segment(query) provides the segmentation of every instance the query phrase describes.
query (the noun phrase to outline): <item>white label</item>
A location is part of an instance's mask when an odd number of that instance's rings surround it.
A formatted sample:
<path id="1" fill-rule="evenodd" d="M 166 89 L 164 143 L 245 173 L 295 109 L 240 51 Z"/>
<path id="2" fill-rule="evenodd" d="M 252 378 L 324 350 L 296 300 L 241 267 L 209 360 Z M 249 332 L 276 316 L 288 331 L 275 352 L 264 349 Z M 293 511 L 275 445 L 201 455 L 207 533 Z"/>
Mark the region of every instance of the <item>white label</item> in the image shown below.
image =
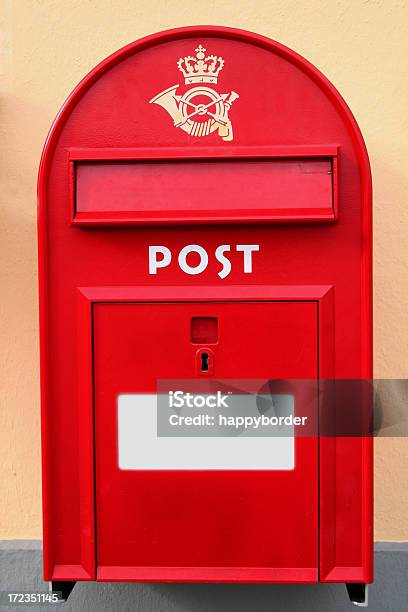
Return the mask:
<path id="1" fill-rule="evenodd" d="M 274 435 L 267 437 L 241 428 L 240 434 L 232 437 L 224 437 L 215 431 L 211 437 L 193 437 L 187 436 L 157 437 L 157 396 L 153 394 L 123 394 L 118 396 L 118 432 L 119 468 L 125 470 L 293 470 L 295 465 L 293 428 L 286 428 L 284 438 Z M 294 399 L 292 395 L 281 395 L 279 399 L 279 413 L 290 415 L 294 413 Z M 252 408 L 248 408 L 247 415 L 251 412 Z"/>

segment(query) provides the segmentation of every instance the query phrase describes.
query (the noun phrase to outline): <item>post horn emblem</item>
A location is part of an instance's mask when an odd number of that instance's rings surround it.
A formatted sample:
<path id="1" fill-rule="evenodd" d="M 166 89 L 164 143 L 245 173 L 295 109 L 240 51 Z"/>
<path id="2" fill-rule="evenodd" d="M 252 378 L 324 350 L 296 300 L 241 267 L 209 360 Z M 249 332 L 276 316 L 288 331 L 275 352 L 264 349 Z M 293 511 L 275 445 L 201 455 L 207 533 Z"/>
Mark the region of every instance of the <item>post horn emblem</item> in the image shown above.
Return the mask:
<path id="1" fill-rule="evenodd" d="M 196 85 L 187 90 L 183 95 L 177 95 L 178 84 L 172 86 L 158 94 L 150 100 L 150 103 L 159 105 L 167 111 L 173 120 L 174 126 L 183 130 L 192 136 L 201 137 L 217 131 L 219 136 L 225 141 L 233 141 L 233 131 L 229 113 L 232 103 L 240 96 L 234 91 L 220 95 L 214 88 L 202 85 L 205 83 L 217 85 L 219 75 L 224 65 L 224 59 L 215 55 L 205 55 L 205 49 L 200 43 L 195 50 L 196 56 L 187 56 L 178 60 L 177 65 L 184 77 L 185 85 Z"/>

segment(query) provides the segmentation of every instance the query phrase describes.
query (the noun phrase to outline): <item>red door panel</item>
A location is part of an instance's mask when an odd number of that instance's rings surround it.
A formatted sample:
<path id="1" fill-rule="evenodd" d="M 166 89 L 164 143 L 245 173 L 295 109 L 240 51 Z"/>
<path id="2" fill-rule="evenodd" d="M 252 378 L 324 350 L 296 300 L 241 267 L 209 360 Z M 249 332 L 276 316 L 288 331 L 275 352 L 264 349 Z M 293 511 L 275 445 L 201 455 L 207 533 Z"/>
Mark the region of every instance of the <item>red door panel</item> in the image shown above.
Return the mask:
<path id="1" fill-rule="evenodd" d="M 213 345 L 215 379 L 242 379 L 317 378 L 318 369 L 317 306 L 315 302 L 182 302 L 168 303 L 94 304 L 94 354 L 97 546 L 98 579 L 169 580 L 271 581 L 294 580 L 317 580 L 318 552 L 318 459 L 316 438 L 295 438 L 295 466 L 293 470 L 199 470 L 120 470 L 118 463 L 118 394 L 156 393 L 158 379 L 195 379 L 197 346 L 191 339 L 191 320 L 195 317 L 212 317 L 218 320 L 218 343 Z"/>

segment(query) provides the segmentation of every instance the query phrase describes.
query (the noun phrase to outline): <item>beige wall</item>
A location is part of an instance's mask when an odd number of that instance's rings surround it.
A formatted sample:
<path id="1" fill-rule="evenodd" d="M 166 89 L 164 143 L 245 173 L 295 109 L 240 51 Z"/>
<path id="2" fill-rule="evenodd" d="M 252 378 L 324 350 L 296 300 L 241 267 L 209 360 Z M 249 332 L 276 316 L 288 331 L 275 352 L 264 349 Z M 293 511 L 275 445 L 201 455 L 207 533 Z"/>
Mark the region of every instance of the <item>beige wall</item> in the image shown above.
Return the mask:
<path id="1" fill-rule="evenodd" d="M 43 143 L 52 120 L 65 98 L 76 84 L 95 64 L 121 46 L 149 33 L 176 26 L 198 24 L 228 25 L 256 31 L 284 43 L 306 57 L 328 76 L 347 100 L 363 131 L 372 162 L 375 200 L 375 367 L 377 377 L 408 377 L 408 371 L 408 279 L 408 207 L 406 200 L 408 189 L 407 137 L 408 133 L 408 4 L 401 0 L 150 0 L 1 0 L 0 135 L 2 158 L 0 169 L 0 251 L 1 255 L 0 348 L 0 401 L 0 538 L 41 538 L 40 475 L 36 228 L 36 173 Z M 406 440 L 389 438 L 376 441 L 376 540 L 408 540 L 408 457 Z"/>

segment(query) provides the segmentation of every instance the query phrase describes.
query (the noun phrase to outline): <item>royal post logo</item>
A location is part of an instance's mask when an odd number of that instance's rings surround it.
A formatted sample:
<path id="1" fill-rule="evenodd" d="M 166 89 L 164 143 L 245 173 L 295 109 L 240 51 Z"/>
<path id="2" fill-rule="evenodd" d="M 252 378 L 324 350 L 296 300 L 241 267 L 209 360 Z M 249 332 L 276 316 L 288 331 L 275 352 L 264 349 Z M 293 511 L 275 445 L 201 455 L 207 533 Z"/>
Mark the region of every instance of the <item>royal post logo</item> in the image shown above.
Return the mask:
<path id="1" fill-rule="evenodd" d="M 218 77 L 225 63 L 223 58 L 215 55 L 205 55 L 206 50 L 200 43 L 195 50 L 196 56 L 187 56 L 178 60 L 177 65 L 184 77 L 185 85 L 189 87 L 182 96 L 176 94 L 179 84 L 172 86 L 158 94 L 150 100 L 150 103 L 159 105 L 167 111 L 171 117 L 175 128 L 180 128 L 192 136 L 203 137 L 215 132 L 225 141 L 233 141 L 233 129 L 229 114 L 232 104 L 239 96 L 235 91 L 219 94 L 214 88 L 203 85 L 203 83 L 218 85 Z"/>

